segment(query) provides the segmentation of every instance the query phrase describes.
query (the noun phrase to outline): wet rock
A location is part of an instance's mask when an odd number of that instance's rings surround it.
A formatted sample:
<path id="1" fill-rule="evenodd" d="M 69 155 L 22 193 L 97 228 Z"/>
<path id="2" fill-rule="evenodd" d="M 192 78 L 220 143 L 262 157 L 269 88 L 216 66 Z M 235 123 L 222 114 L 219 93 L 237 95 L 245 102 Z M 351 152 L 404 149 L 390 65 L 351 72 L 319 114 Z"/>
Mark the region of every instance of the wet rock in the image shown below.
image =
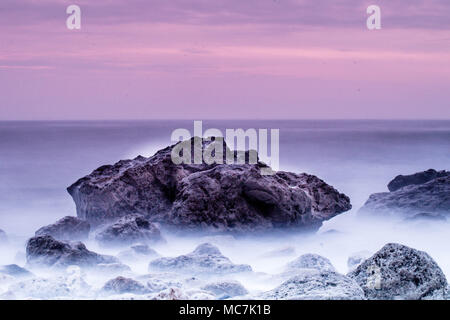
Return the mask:
<path id="1" fill-rule="evenodd" d="M 232 297 L 245 295 L 249 293 L 240 282 L 236 281 L 221 281 L 219 282 L 215 282 L 207 284 L 200 289 L 213 293 L 218 299 L 227 299 Z"/>
<path id="2" fill-rule="evenodd" d="M 443 300 L 447 284 L 446 278 L 442 271 L 436 263 L 427 253 L 399 244 L 389 243 L 371 257 L 358 266 L 355 270 L 349 273 L 348 276 L 355 280 L 363 289 L 367 298 L 371 299 L 388 300 L 393 299 L 416 300 L 439 297 Z"/>
<path id="3" fill-rule="evenodd" d="M 90 224 L 87 222 L 76 217 L 70 216 L 66 216 L 53 224 L 43 227 L 36 231 L 35 234 L 37 236 L 49 235 L 58 240 L 84 240 L 88 238 L 90 230 Z"/>
<path id="4" fill-rule="evenodd" d="M 437 171 L 433 169 L 429 169 L 429 170 L 421 172 L 416 173 L 411 175 L 399 175 L 389 182 L 388 189 L 392 192 L 409 185 L 420 185 L 437 178 L 449 176 L 450 172 L 444 170 L 440 171 Z"/>
<path id="5" fill-rule="evenodd" d="M 281 300 L 361 300 L 365 299 L 363 290 L 355 281 L 350 278 L 335 272 L 322 272 L 315 270 L 309 269 L 289 279 L 276 288 L 270 291 L 263 293 L 258 299 Z"/>
<path id="6" fill-rule="evenodd" d="M 123 160 L 113 165 L 103 166 L 73 184 L 68 190 L 76 204 L 78 217 L 96 225 L 102 224 L 133 213 L 141 214 L 151 219 L 178 229 L 190 229 L 220 232 L 252 232 L 285 227 L 316 230 L 325 221 L 351 208 L 349 198 L 315 176 L 285 172 L 278 172 L 273 175 L 262 175 L 261 170 L 269 168 L 262 163 L 250 164 L 174 164 L 171 158 L 172 151 L 178 149 L 178 144 L 159 151 L 150 158 L 138 157 L 132 160 Z M 199 138 L 193 138 L 187 142 L 204 152 L 212 144 Z M 224 154 L 231 151 L 224 146 Z"/>
<path id="7" fill-rule="evenodd" d="M 299 257 L 295 260 L 289 263 L 286 268 L 286 272 L 294 271 L 300 269 L 314 269 L 319 271 L 330 272 L 336 272 L 336 271 L 330 260 L 326 258 L 316 254 L 304 254 Z"/>
<path id="8" fill-rule="evenodd" d="M 123 277 L 117 277 L 117 278 L 110 280 L 103 286 L 102 290 L 108 292 L 116 294 L 129 293 L 139 294 L 143 294 L 148 293 L 148 291 L 145 286 L 138 282 L 132 279 Z"/>
<path id="9" fill-rule="evenodd" d="M 116 222 L 103 230 L 97 234 L 96 239 L 101 244 L 106 246 L 110 245 L 115 246 L 124 246 L 136 243 L 154 243 L 163 241 L 160 231 L 157 226 L 142 215 L 133 214 L 121 218 Z"/>
<path id="10" fill-rule="evenodd" d="M 21 278 L 32 277 L 33 275 L 32 273 L 25 269 L 15 264 L 10 264 L 12 265 L 6 265 L 0 266 L 0 273 L 12 276 L 17 278 Z"/>
<path id="11" fill-rule="evenodd" d="M 48 235 L 33 237 L 28 241 L 26 251 L 28 265 L 37 267 L 42 266 L 59 268 L 74 265 L 86 267 L 93 267 L 99 264 L 119 263 L 118 259 L 110 256 L 102 255 L 96 253 L 88 250 L 84 244 L 80 242 L 71 242 L 59 241 Z"/>
<path id="12" fill-rule="evenodd" d="M 409 184 L 402 187 L 391 192 L 376 193 L 371 195 L 359 212 L 363 214 L 372 215 L 385 215 L 400 216 L 406 218 L 413 218 L 419 214 L 419 218 L 425 212 L 429 217 L 450 216 L 450 175 L 439 177 L 420 184 Z"/>
<path id="13" fill-rule="evenodd" d="M 190 274 L 204 275 L 213 274 L 224 274 L 244 272 L 248 272 L 253 271 L 249 265 L 240 264 L 242 265 L 233 264 L 227 257 L 223 256 L 218 248 L 208 243 L 199 245 L 192 253 L 172 258 L 165 257 L 153 260 L 149 265 L 149 270 L 178 272 Z"/>

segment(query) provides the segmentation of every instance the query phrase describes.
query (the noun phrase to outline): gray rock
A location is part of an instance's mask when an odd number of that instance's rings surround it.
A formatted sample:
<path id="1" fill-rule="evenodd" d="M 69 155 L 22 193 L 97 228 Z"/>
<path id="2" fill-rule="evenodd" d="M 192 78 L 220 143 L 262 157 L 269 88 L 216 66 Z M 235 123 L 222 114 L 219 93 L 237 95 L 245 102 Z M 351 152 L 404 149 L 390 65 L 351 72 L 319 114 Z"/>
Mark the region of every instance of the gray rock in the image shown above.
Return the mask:
<path id="1" fill-rule="evenodd" d="M 93 267 L 98 264 L 119 263 L 117 259 L 111 256 L 101 255 L 88 250 L 84 244 L 80 242 L 68 242 L 56 240 L 47 234 L 46 236 L 39 236 L 29 239 L 26 247 L 27 263 L 28 265 L 37 267 L 42 266 L 59 268 L 74 265 L 85 267 Z"/>
<path id="2" fill-rule="evenodd" d="M 236 281 L 221 281 L 217 282 L 209 283 L 202 287 L 201 289 L 212 293 L 219 299 L 225 299 L 248 294 L 248 292 L 240 282 Z"/>
<path id="3" fill-rule="evenodd" d="M 298 269 L 314 269 L 319 271 L 328 272 L 336 272 L 336 271 L 330 260 L 326 258 L 316 254 L 304 254 L 299 257 L 293 261 L 287 264 L 286 270 L 287 272 L 294 271 Z"/>
<path id="4" fill-rule="evenodd" d="M 90 230 L 90 224 L 87 222 L 76 217 L 70 216 L 66 216 L 55 223 L 47 226 L 43 227 L 36 231 L 35 235 L 38 236 L 49 235 L 56 239 L 61 240 L 84 240 L 88 238 Z"/>
<path id="5" fill-rule="evenodd" d="M 12 276 L 17 278 L 21 278 L 32 277 L 33 275 L 32 273 L 25 269 L 15 264 L 10 264 L 12 265 L 6 265 L 0 266 L 0 273 Z"/>
<path id="6" fill-rule="evenodd" d="M 171 152 L 177 144 L 156 152 L 151 158 L 138 157 L 132 160 L 123 160 L 113 165 L 103 166 L 73 184 L 67 189 L 76 203 L 78 217 L 97 225 L 134 213 L 145 215 L 151 219 L 177 228 L 224 232 L 228 231 L 245 232 L 260 231 L 273 228 L 283 228 L 288 227 L 317 229 L 322 222 L 350 209 L 350 199 L 315 176 L 280 171 L 273 175 L 261 175 L 261 170 L 269 168 L 261 162 L 254 164 L 173 164 L 171 157 Z M 189 143 L 203 151 L 211 144 L 198 138 L 192 138 Z M 225 154 L 230 151 L 224 146 Z"/>
<path id="7" fill-rule="evenodd" d="M 141 215 L 136 214 L 132 214 L 121 218 L 116 222 L 103 230 L 96 235 L 96 240 L 103 245 L 107 246 L 111 245 L 116 246 L 124 246 L 136 243 L 154 243 L 163 241 L 160 231 L 156 225 L 152 223 L 149 219 Z"/>
<path id="8" fill-rule="evenodd" d="M 242 264 L 242 265 L 233 264 L 227 257 L 223 256 L 218 248 L 208 243 L 199 245 L 192 253 L 172 258 L 165 257 L 153 260 L 149 263 L 149 271 L 170 271 L 191 274 L 205 275 L 212 274 L 224 274 L 244 272 L 248 272 L 252 271 L 251 266 Z"/>
<path id="9" fill-rule="evenodd" d="M 381 300 L 401 299 L 414 300 L 426 299 L 431 297 L 435 298 L 439 297 L 443 299 L 447 285 L 446 278 L 442 271 L 436 263 L 427 253 L 410 248 L 401 244 L 389 243 L 371 257 L 358 266 L 355 270 L 349 273 L 348 276 L 354 279 L 363 289 L 368 299 Z"/>
<path id="10" fill-rule="evenodd" d="M 424 213 L 435 216 L 441 215 L 446 216 L 450 216 L 450 176 L 438 178 L 429 181 L 423 184 L 413 184 L 405 186 L 397 190 L 392 192 L 376 193 L 371 195 L 359 212 L 363 214 L 384 215 L 399 215 L 408 218 Z"/>
<path id="11" fill-rule="evenodd" d="M 130 293 L 139 294 L 144 294 L 149 292 L 144 285 L 132 279 L 123 277 L 117 277 L 117 278 L 110 280 L 103 286 L 102 290 L 108 292 L 116 294 Z"/>
<path id="12" fill-rule="evenodd" d="M 409 185 L 416 185 L 423 184 L 434 179 L 442 177 L 449 176 L 450 172 L 444 170 L 440 171 L 437 171 L 433 169 L 429 169 L 429 170 L 421 172 L 416 173 L 411 175 L 399 175 L 389 182 L 388 189 L 392 192 Z"/>
<path id="13" fill-rule="evenodd" d="M 289 279 L 273 290 L 264 293 L 257 299 L 280 300 L 365 300 L 364 293 L 360 286 L 353 280 L 343 275 L 333 272 L 323 272 L 309 269 Z"/>

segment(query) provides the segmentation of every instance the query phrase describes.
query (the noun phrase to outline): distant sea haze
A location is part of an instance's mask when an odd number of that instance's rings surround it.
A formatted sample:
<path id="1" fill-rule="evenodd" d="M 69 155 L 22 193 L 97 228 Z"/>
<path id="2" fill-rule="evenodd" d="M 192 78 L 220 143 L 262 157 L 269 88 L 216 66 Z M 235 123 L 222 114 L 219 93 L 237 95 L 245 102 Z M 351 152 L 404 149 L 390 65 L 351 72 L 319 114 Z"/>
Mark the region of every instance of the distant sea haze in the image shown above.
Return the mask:
<path id="1" fill-rule="evenodd" d="M 101 165 L 114 163 L 122 159 L 133 158 L 139 155 L 150 156 L 159 149 L 171 144 L 170 137 L 173 130 L 179 128 L 193 129 L 193 121 L 74 121 L 0 122 L 0 227 L 21 235 L 30 234 L 40 226 L 50 223 L 63 216 L 76 214 L 74 205 L 65 188 Z M 337 120 L 270 121 L 229 120 L 225 121 L 203 121 L 203 128 L 217 128 L 223 131 L 228 128 L 280 129 L 280 170 L 311 173 L 318 176 L 351 198 L 354 210 L 359 208 L 371 193 L 385 191 L 387 183 L 398 174 L 407 174 L 432 168 L 439 169 L 450 169 L 450 121 L 393 121 Z"/>

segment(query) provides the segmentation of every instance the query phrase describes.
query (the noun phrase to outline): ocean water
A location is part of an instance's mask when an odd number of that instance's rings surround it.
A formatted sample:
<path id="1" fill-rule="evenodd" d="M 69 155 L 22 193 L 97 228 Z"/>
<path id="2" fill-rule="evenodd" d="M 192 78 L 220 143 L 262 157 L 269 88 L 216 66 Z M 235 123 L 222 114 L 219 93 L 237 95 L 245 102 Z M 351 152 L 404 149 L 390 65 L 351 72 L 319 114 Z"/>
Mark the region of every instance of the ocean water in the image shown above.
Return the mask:
<path id="1" fill-rule="evenodd" d="M 446 246 L 450 239 L 450 228 L 448 223 L 405 225 L 398 221 L 386 221 L 382 218 L 369 223 L 358 216 L 357 212 L 371 193 L 387 191 L 387 183 L 398 174 L 409 174 L 431 168 L 450 170 L 450 121 L 375 121 L 363 120 L 318 121 L 314 120 L 294 121 L 238 121 L 228 120 L 224 121 L 203 121 L 203 128 L 280 129 L 280 169 L 295 172 L 307 172 L 318 176 L 351 198 L 353 209 L 325 223 L 316 236 L 286 235 L 286 239 L 216 240 L 221 250 L 235 262 L 252 264 L 255 271 L 275 272 L 296 255 L 308 252 L 318 253 L 328 257 L 340 272 L 347 272 L 346 260 L 350 254 L 363 250 L 374 252 L 387 242 L 399 242 L 429 252 L 450 278 L 450 255 Z M 174 129 L 185 128 L 193 132 L 193 121 L 63 121 L 41 122 L 0 122 L 0 228 L 9 234 L 15 247 L 0 253 L 0 264 L 18 262 L 24 264 L 23 255 L 25 241 L 40 227 L 67 215 L 75 215 L 75 205 L 65 189 L 72 183 L 100 166 L 139 155 L 150 156 L 159 149 L 171 144 L 170 137 Z M 191 251 L 202 239 L 191 238 L 182 240 L 167 234 L 168 244 L 158 248 L 163 255 L 175 255 Z M 270 261 L 262 257 L 266 251 L 282 249 L 292 247 L 295 254 Z M 269 289 L 260 283 L 248 282 L 247 287 L 258 289 Z M 145 264 L 133 266 L 137 271 L 145 273 Z M 93 241 L 88 248 L 99 249 Z M 331 229 L 339 231 L 335 233 L 326 233 Z"/>

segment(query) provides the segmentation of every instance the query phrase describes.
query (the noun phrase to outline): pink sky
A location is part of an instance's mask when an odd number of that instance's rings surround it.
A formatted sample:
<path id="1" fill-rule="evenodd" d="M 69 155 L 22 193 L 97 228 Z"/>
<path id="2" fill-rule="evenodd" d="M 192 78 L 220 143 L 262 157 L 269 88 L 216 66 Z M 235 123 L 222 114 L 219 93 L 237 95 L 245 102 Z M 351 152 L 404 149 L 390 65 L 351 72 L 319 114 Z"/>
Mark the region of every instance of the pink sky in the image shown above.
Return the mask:
<path id="1" fill-rule="evenodd" d="M 270 119 L 352 118 L 407 119 L 450 119 L 450 1 L 446 0 L 203 0 L 72 0 L 0 0 L 0 120 L 21 119 L 147 119 L 165 118 L 190 119 L 233 118 Z M 382 12 L 382 31 L 369 31 L 366 27 L 366 7 L 372 4 L 380 5 Z M 67 30 L 65 8 L 71 4 L 78 4 L 82 10 L 82 30 L 75 31 Z"/>

